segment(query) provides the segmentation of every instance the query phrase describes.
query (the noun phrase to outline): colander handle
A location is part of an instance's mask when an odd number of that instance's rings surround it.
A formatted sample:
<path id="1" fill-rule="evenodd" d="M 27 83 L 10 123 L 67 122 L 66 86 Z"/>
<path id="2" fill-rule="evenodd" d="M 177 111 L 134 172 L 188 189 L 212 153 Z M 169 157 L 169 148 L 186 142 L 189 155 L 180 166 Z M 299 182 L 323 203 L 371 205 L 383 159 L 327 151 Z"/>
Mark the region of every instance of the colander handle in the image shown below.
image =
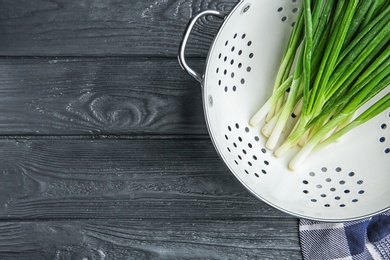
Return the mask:
<path id="1" fill-rule="evenodd" d="M 179 46 L 179 53 L 178 57 L 179 63 L 183 70 L 184 70 L 199 82 L 202 83 L 203 76 L 189 67 L 185 59 L 185 51 L 188 40 L 191 32 L 197 21 L 203 17 L 209 15 L 216 16 L 222 19 L 224 19 L 226 15 L 223 13 L 217 10 L 206 10 L 198 13 L 193 16 L 188 23 L 186 28 L 181 42 Z"/>

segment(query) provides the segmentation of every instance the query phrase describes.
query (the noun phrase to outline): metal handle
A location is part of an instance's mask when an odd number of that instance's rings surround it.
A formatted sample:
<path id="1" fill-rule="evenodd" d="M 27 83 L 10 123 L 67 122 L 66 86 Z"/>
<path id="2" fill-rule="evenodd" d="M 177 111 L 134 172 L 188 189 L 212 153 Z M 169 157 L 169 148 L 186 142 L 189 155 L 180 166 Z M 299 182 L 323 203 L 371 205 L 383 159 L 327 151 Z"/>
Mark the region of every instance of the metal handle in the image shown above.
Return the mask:
<path id="1" fill-rule="evenodd" d="M 202 83 L 202 80 L 203 76 L 195 71 L 191 68 L 188 65 L 185 59 L 185 51 L 188 40 L 191 32 L 197 21 L 203 17 L 204 16 L 211 15 L 216 16 L 223 19 L 226 15 L 223 13 L 219 11 L 215 10 L 206 10 L 201 12 L 200 12 L 193 16 L 188 23 L 186 28 L 181 42 L 179 48 L 179 56 L 178 54 L 179 63 L 183 70 L 184 70 L 199 82 Z"/>

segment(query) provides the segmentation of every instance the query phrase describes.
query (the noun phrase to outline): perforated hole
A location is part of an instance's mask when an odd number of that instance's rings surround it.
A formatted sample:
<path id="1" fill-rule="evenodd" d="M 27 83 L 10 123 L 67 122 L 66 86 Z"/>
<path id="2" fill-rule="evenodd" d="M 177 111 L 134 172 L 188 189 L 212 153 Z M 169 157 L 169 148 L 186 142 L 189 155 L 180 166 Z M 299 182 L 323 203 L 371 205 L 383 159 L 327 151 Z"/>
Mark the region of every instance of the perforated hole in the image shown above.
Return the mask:
<path id="1" fill-rule="evenodd" d="M 267 150 L 264 148 L 259 149 L 251 142 L 255 141 L 259 141 L 259 137 L 257 135 L 253 135 L 250 128 L 246 126 L 242 126 L 238 123 L 234 123 L 226 127 L 227 130 L 224 134 L 224 139 L 227 145 L 227 150 L 235 156 L 235 160 L 233 159 L 236 165 L 244 168 L 244 172 L 250 176 L 255 176 L 253 177 L 259 178 L 263 175 L 267 175 L 267 168 L 271 165 L 271 161 L 267 156 Z"/>
<path id="2" fill-rule="evenodd" d="M 383 153 L 387 155 L 390 154 L 390 129 L 389 124 L 390 126 L 390 121 L 388 122 L 382 122 L 379 126 L 380 131 L 380 135 L 378 138 L 378 142 L 380 143 L 383 150 Z M 390 119 L 390 112 L 388 112 L 387 115 Z"/>
<path id="3" fill-rule="evenodd" d="M 302 180 L 302 193 L 313 203 L 321 202 L 317 206 L 329 208 L 333 207 L 348 208 L 349 206 L 356 205 L 362 199 L 357 196 L 362 196 L 365 192 L 364 186 L 365 182 L 355 171 L 347 171 L 340 167 L 333 168 L 325 166 L 316 171 L 311 171 L 307 173 L 307 178 Z"/>
<path id="4" fill-rule="evenodd" d="M 253 71 L 253 66 L 250 60 L 256 55 L 250 50 L 254 46 L 254 42 L 252 41 L 247 33 L 239 33 L 235 32 L 230 39 L 225 40 L 223 43 L 224 51 L 218 54 L 218 58 L 223 62 L 216 68 L 216 72 L 219 77 L 217 79 L 218 86 L 220 86 L 224 93 L 230 93 L 238 91 L 244 85 L 246 81 L 246 77 L 243 73 L 242 69 L 245 70 L 245 74 Z M 248 59 L 243 59 L 242 56 L 250 57 Z M 245 46 L 245 48 L 239 49 L 239 46 Z"/>
<path id="5" fill-rule="evenodd" d="M 278 13 L 279 13 L 281 22 L 285 22 L 291 19 L 293 20 L 291 24 L 291 26 L 293 26 L 295 25 L 295 21 L 294 20 L 296 16 L 299 12 L 299 10 L 300 10 L 298 6 L 294 6 L 290 9 L 285 8 L 281 6 L 276 9 L 277 14 Z M 296 1 L 294 2 L 293 0 L 293 3 L 296 3 Z"/>

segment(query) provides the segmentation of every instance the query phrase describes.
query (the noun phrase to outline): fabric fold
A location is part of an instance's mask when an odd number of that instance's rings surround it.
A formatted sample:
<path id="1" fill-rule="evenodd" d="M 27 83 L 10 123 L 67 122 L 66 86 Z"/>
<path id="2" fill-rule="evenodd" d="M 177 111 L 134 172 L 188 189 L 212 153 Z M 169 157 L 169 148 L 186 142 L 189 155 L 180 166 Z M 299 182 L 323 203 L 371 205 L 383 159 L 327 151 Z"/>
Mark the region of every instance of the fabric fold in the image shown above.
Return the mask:
<path id="1" fill-rule="evenodd" d="M 303 257 L 306 260 L 359 260 L 385 260 L 390 259 L 390 210 L 373 217 L 360 220 L 340 223 L 333 223 L 314 221 L 303 219 L 300 220 L 299 225 L 300 241 Z"/>

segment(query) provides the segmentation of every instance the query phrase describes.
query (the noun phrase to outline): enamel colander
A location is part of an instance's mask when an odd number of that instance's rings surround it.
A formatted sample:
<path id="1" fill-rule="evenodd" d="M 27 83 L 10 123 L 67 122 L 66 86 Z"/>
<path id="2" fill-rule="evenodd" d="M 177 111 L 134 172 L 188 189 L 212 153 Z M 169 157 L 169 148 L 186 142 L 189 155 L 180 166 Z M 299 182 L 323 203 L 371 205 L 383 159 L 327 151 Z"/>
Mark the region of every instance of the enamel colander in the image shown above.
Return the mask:
<path id="1" fill-rule="evenodd" d="M 261 124 L 255 127 L 249 126 L 249 120 L 271 94 L 275 77 L 282 55 L 301 5 L 300 0 L 240 0 L 228 15 L 216 10 L 206 10 L 195 15 L 189 22 L 180 45 L 179 60 L 182 67 L 202 85 L 204 111 L 209 133 L 218 154 L 237 179 L 252 193 L 258 198 L 278 209 L 301 218 L 323 221 L 337 222 L 361 219 L 384 211 L 390 207 L 390 109 L 344 135 L 339 141 L 321 150 L 315 151 L 296 171 L 290 171 L 287 166 L 295 151 L 294 149 L 279 159 L 273 156 L 273 151 L 265 149 L 266 138 L 260 134 Z M 210 48 L 203 76 L 187 65 L 185 58 L 185 49 L 190 34 L 197 21 L 207 15 L 216 16 L 224 20 Z M 385 92 L 390 92 L 390 87 L 386 87 Z"/>

